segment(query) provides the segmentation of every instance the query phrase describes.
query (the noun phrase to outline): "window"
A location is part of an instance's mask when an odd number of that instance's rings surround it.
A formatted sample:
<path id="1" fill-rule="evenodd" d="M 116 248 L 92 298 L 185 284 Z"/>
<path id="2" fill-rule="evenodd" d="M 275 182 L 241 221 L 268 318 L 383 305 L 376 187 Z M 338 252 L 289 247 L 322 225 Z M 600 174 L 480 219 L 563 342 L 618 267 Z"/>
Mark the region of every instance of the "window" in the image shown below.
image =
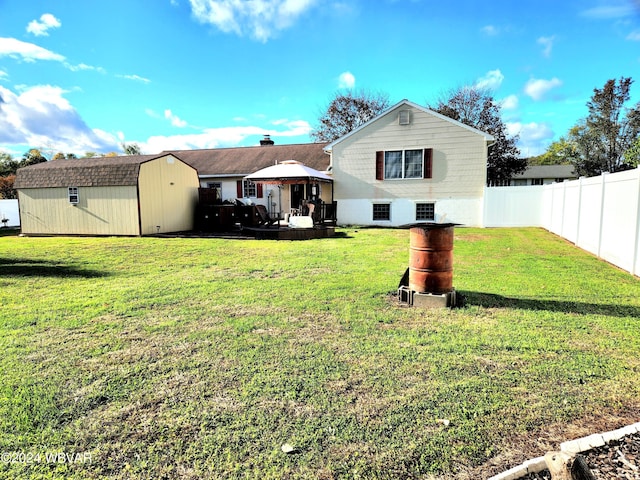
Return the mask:
<path id="1" fill-rule="evenodd" d="M 435 203 L 416 203 L 416 221 L 435 221 Z"/>
<path id="2" fill-rule="evenodd" d="M 390 204 L 386 203 L 383 204 L 377 203 L 373 205 L 373 212 L 372 219 L 375 221 L 386 221 L 390 220 Z"/>
<path id="3" fill-rule="evenodd" d="M 212 197 L 217 201 L 221 201 L 222 199 L 222 183 L 220 182 L 207 182 L 207 188 L 213 190 L 213 192 Z"/>
<path id="4" fill-rule="evenodd" d="M 541 178 L 535 178 L 531 180 L 531 185 L 543 185 L 543 179 Z"/>
<path id="5" fill-rule="evenodd" d="M 68 197 L 69 203 L 70 203 L 75 205 L 79 203 L 79 194 L 78 187 L 68 187 Z"/>
<path id="6" fill-rule="evenodd" d="M 248 180 L 244 180 L 243 183 L 243 197 L 256 197 L 256 184 Z"/>
<path id="7" fill-rule="evenodd" d="M 376 180 L 397 179 L 407 179 L 432 178 L 432 149 L 415 149 L 413 150 L 382 151 L 376 152 Z"/>
<path id="8" fill-rule="evenodd" d="M 248 198 L 252 197 L 257 198 L 263 198 L 263 193 L 262 184 L 258 183 L 259 184 L 254 183 L 249 180 L 237 180 L 237 198 Z"/>
<path id="9" fill-rule="evenodd" d="M 389 151 L 385 152 L 385 165 L 384 169 L 385 175 L 385 179 L 412 178 L 422 178 L 423 154 L 423 150 L 406 150 L 404 151 Z"/>

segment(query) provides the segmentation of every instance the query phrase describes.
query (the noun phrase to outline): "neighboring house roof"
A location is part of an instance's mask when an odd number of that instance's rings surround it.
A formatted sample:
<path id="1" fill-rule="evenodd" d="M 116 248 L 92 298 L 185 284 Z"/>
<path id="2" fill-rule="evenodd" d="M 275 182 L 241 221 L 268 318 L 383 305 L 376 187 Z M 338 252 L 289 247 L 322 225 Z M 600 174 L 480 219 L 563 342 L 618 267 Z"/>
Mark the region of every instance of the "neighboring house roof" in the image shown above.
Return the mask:
<path id="1" fill-rule="evenodd" d="M 171 150 L 162 153 L 171 153 L 193 167 L 198 171 L 199 176 L 245 176 L 256 171 L 286 160 L 295 160 L 307 166 L 320 171 L 325 171 L 329 166 L 330 158 L 324 151 L 325 143 L 310 143 L 308 144 L 269 145 L 246 147 L 192 150 Z"/>
<path id="2" fill-rule="evenodd" d="M 545 179 L 568 178 L 566 179 L 577 178 L 573 165 L 533 165 L 528 167 L 525 171 L 512 177 L 514 179 L 539 179 L 537 178 Z"/>
<path id="3" fill-rule="evenodd" d="M 18 169 L 14 186 L 16 189 L 25 188 L 42 188 L 57 187 L 122 186 L 137 185 L 140 165 L 148 161 L 159 158 L 165 155 L 133 155 L 131 156 L 87 158 L 83 159 L 62 159 L 50 161 Z"/>
<path id="4" fill-rule="evenodd" d="M 472 132 L 483 136 L 487 142 L 493 143 L 495 139 L 492 135 L 486 133 L 431 110 L 408 100 L 404 99 L 367 122 L 347 134 L 332 142 L 325 147 L 326 151 L 330 152 L 333 146 L 341 142 L 367 127 L 381 118 L 393 111 L 403 106 L 408 106 L 447 121 Z"/>

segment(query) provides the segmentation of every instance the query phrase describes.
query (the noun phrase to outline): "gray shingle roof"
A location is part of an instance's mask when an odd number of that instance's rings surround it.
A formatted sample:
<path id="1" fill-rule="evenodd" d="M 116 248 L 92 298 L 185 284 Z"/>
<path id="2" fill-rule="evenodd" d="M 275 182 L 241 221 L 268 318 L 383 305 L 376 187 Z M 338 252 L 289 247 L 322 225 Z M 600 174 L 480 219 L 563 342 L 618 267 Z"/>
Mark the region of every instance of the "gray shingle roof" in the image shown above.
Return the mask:
<path id="1" fill-rule="evenodd" d="M 140 164 L 159 157 L 159 155 L 134 155 L 133 156 L 107 157 L 76 159 L 63 159 L 46 162 L 18 169 L 15 182 L 15 188 L 40 188 L 57 187 L 120 186 L 137 185 Z"/>
<path id="2" fill-rule="evenodd" d="M 193 150 L 173 150 L 162 153 L 171 153 L 196 169 L 199 175 L 243 176 L 285 160 L 295 160 L 319 171 L 325 171 L 330 163 L 330 157 L 322 150 L 327 143 L 310 143 L 306 144 L 274 145 L 262 146 Z"/>
<path id="3" fill-rule="evenodd" d="M 83 159 L 56 160 L 19 169 L 16 177 L 15 188 L 39 188 L 75 186 L 79 187 L 96 186 L 137 185 L 140 164 L 150 160 L 171 154 L 195 168 L 200 175 L 243 176 L 285 160 L 297 160 L 305 165 L 320 171 L 325 171 L 330 163 L 330 157 L 322 150 L 327 143 L 310 143 L 306 144 L 276 145 L 212 149 L 167 151 L 154 155 L 139 155 L 115 157 L 106 157 Z"/>
<path id="4" fill-rule="evenodd" d="M 559 178 L 568 179 L 577 178 L 573 165 L 531 165 L 522 173 L 513 176 L 514 179 L 533 178 L 550 178 L 554 179 Z"/>

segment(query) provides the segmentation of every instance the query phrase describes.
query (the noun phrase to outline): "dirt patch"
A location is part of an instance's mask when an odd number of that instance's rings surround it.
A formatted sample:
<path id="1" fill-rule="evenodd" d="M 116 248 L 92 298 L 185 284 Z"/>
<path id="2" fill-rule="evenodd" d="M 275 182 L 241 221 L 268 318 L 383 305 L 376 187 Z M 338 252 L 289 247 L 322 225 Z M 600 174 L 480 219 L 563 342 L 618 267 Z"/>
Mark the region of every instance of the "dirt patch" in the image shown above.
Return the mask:
<path id="1" fill-rule="evenodd" d="M 548 452 L 559 450 L 561 443 L 593 434 L 614 430 L 640 421 L 640 404 L 620 411 L 602 412 L 592 414 L 569 424 L 559 423 L 548 426 L 542 431 L 531 432 L 527 435 L 514 435 L 510 437 L 505 437 L 504 445 L 510 445 L 514 447 L 503 449 L 500 454 L 484 464 L 454 476 L 457 480 L 485 479 L 503 472 L 522 463 L 527 460 L 542 456 Z"/>

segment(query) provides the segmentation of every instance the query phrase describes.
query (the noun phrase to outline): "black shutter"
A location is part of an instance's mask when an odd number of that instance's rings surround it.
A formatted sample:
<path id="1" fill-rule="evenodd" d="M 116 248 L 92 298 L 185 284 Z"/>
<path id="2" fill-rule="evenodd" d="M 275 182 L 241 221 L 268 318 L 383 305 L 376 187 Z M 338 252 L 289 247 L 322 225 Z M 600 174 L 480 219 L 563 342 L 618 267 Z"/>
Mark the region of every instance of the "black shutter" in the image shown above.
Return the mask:
<path id="1" fill-rule="evenodd" d="M 243 198 L 243 184 L 242 180 L 238 180 L 237 183 L 237 197 L 238 199 Z"/>
<path id="2" fill-rule="evenodd" d="M 429 148 L 424 150 L 423 154 L 424 162 L 424 168 L 423 172 L 424 172 L 423 178 L 428 179 L 432 178 L 433 161 L 432 163 L 433 149 Z"/>
<path id="3" fill-rule="evenodd" d="M 376 171 L 376 180 L 383 180 L 384 178 L 384 152 L 382 151 L 377 151 L 376 154 L 376 161 L 375 165 Z"/>

